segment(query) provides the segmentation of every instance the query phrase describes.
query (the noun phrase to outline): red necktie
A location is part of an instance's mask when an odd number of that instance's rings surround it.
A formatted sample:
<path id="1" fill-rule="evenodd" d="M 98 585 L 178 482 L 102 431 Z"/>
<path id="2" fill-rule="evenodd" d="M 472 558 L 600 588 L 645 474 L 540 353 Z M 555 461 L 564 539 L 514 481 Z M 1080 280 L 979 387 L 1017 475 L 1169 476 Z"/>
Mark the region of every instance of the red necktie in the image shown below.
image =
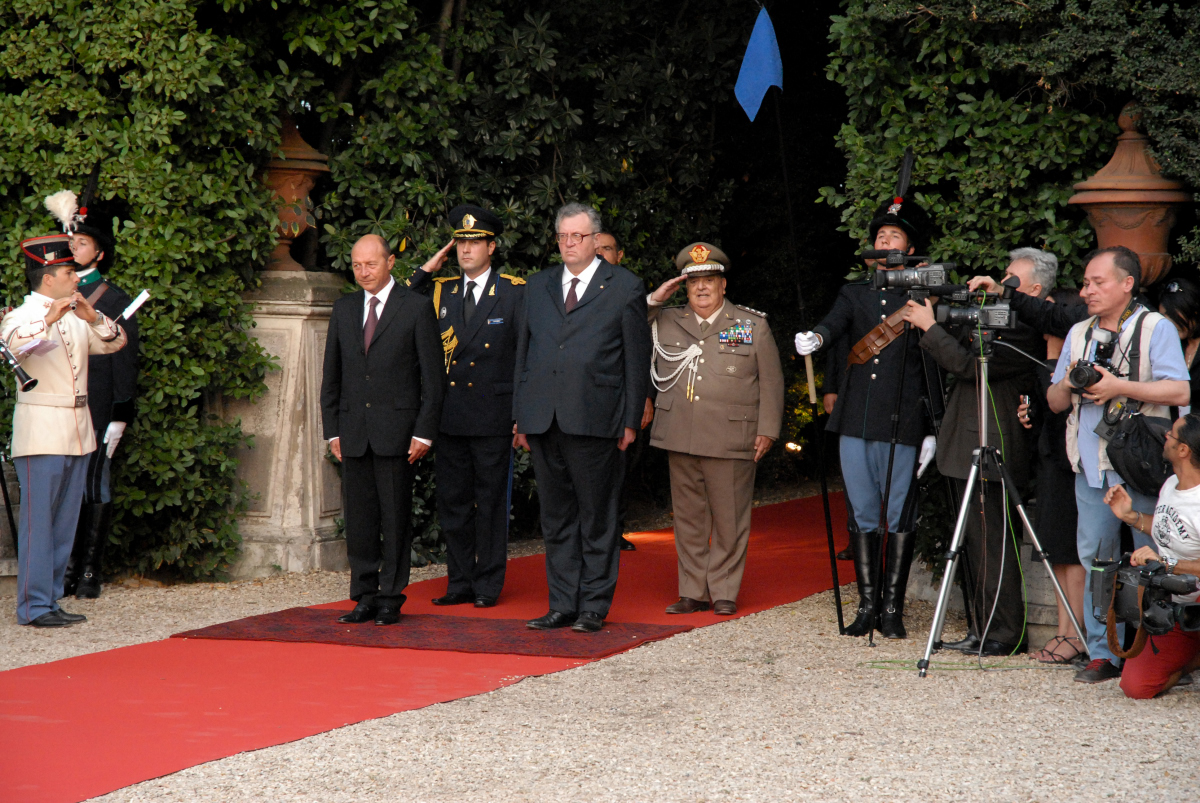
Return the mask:
<path id="1" fill-rule="evenodd" d="M 572 311 L 578 303 L 578 298 L 576 294 L 576 287 L 579 282 L 579 278 L 573 278 L 565 301 L 565 308 L 568 313 Z"/>
<path id="2" fill-rule="evenodd" d="M 378 318 L 376 310 L 380 300 L 376 297 L 369 298 L 369 308 L 364 328 L 364 354 L 368 353 L 378 322 Z"/>

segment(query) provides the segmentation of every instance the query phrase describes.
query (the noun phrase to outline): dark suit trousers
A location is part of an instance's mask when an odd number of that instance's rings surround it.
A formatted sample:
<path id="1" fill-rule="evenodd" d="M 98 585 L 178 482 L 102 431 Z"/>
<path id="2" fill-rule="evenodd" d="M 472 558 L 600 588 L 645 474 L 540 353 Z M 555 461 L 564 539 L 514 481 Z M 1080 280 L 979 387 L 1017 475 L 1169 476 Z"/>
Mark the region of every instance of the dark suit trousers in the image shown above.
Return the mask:
<path id="1" fill-rule="evenodd" d="M 546 433 L 528 436 L 539 494 L 542 527 L 545 544 L 550 609 L 567 614 L 587 611 L 606 617 L 615 591 L 619 562 L 618 535 L 618 506 L 625 465 L 624 454 L 617 449 L 617 439 L 563 434 L 555 419 Z"/>
<path id="2" fill-rule="evenodd" d="M 498 597 L 503 587 L 507 556 L 508 529 L 512 476 L 512 437 L 508 435 L 470 437 L 439 434 L 436 448 L 437 502 L 438 517 L 447 542 L 448 594 L 471 594 L 493 598 Z"/>
<path id="3" fill-rule="evenodd" d="M 976 635 L 981 636 L 990 616 L 991 624 L 985 638 L 1009 644 L 1017 644 L 1023 633 L 1024 606 L 1018 561 L 1019 557 L 1012 535 L 1005 525 L 1002 487 L 999 481 L 984 480 L 986 495 L 981 512 L 978 496 L 979 492 L 978 482 L 968 513 L 964 538 L 971 579 L 968 595 L 971 600 Z M 1012 531 L 1020 535 L 1024 530 L 1015 508 L 1015 501 L 1010 496 L 1009 517 Z M 961 502 L 966 480 L 954 479 L 957 501 Z M 990 614 L 995 603 L 995 615 Z"/>
<path id="4" fill-rule="evenodd" d="M 345 504 L 345 518 L 347 549 L 351 572 L 350 596 L 352 600 L 369 604 L 403 604 L 406 598 L 403 592 L 409 582 L 411 563 L 411 512 L 414 471 L 406 456 L 377 456 L 369 447 L 362 457 L 344 457 L 342 474 Z"/>

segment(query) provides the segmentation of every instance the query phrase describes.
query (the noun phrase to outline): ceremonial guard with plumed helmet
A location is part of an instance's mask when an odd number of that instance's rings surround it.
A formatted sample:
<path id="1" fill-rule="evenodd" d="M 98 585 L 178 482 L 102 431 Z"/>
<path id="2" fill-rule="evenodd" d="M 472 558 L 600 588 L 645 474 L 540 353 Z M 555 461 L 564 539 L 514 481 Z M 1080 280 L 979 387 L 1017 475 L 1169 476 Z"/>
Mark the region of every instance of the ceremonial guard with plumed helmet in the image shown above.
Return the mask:
<path id="1" fill-rule="evenodd" d="M 668 451 L 680 596 L 665 612 L 683 614 L 712 609 L 721 616 L 735 613 L 747 552 L 757 463 L 780 435 L 784 403 L 784 383 L 778 350 L 764 313 L 727 301 L 725 291 L 729 258 L 715 245 L 699 242 L 684 248 L 675 259 L 680 275 L 668 281 L 648 296 L 648 311 L 654 346 L 651 378 L 657 391 L 651 445 Z M 679 307 L 663 306 L 682 283 L 686 287 L 688 303 Z"/>
<path id="2" fill-rule="evenodd" d="M 410 277 L 407 286 L 432 298 L 445 354 L 446 384 L 435 456 L 438 518 L 447 542 L 448 585 L 446 594 L 433 600 L 436 605 L 472 604 L 481 608 L 494 606 L 501 593 L 505 575 L 513 464 L 512 393 L 516 343 L 515 322 L 525 289 L 525 279 L 496 272 L 491 264 L 503 223 L 492 212 L 477 206 L 461 205 L 450 211 L 453 240 Z M 434 278 L 433 274 L 444 265 L 453 247 L 463 275 Z"/>

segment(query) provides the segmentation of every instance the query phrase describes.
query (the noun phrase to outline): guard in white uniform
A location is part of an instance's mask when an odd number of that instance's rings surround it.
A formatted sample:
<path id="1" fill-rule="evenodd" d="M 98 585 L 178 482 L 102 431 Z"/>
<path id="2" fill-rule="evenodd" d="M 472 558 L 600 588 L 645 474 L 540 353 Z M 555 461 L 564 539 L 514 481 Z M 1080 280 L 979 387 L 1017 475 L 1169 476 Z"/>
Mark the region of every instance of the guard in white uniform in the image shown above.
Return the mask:
<path id="1" fill-rule="evenodd" d="M 64 575 L 74 538 L 85 485 L 88 455 L 97 448 L 87 401 L 88 354 L 114 353 L 126 345 L 127 337 L 119 325 L 94 309 L 77 290 L 78 279 L 66 234 L 33 238 L 20 244 L 26 258 L 26 275 L 33 290 L 19 307 L 8 312 L 0 322 L 0 336 L 38 384 L 28 392 L 18 392 L 11 452 L 21 486 L 21 518 L 18 528 L 18 623 L 42 627 L 62 627 L 84 621 L 84 617 L 63 612 L 56 601 L 63 595 Z"/>

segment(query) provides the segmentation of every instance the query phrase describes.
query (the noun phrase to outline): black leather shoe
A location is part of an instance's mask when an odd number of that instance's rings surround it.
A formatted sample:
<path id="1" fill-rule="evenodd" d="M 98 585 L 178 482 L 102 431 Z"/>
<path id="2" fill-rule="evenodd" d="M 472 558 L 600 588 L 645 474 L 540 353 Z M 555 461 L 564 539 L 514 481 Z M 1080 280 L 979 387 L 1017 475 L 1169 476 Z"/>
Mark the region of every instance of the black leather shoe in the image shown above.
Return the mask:
<path id="1" fill-rule="evenodd" d="M 69 613 L 60 608 L 56 612 L 59 616 L 71 624 L 81 623 L 87 621 L 87 617 L 83 615 Z"/>
<path id="2" fill-rule="evenodd" d="M 488 608 L 493 607 L 498 603 L 498 598 L 483 596 L 481 595 L 474 598 L 474 608 Z"/>
<path id="3" fill-rule="evenodd" d="M 337 621 L 341 623 L 358 624 L 367 622 L 372 620 L 375 616 L 377 609 L 374 605 L 359 602 L 353 610 L 339 617 Z"/>
<path id="4" fill-rule="evenodd" d="M 1023 653 L 1027 652 L 1027 645 L 1023 643 L 1019 645 L 1014 645 L 989 639 L 984 641 L 982 653 L 983 656 L 1006 656 Z M 978 646 L 975 651 L 978 652 Z"/>
<path id="5" fill-rule="evenodd" d="M 979 638 L 973 634 L 968 634 L 966 637 L 958 641 L 945 643 L 941 644 L 943 649 L 955 650 L 966 653 L 974 653 L 978 652 L 979 646 Z"/>
<path id="6" fill-rule="evenodd" d="M 560 628 L 570 626 L 577 618 L 575 614 L 567 614 L 551 610 L 545 615 L 539 618 L 533 620 L 527 621 L 526 625 L 529 629 L 540 630 L 547 630 Z"/>
<path id="7" fill-rule="evenodd" d="M 53 628 L 68 627 L 75 623 L 62 617 L 58 611 L 51 611 L 38 616 L 26 625 L 38 628 Z"/>
<path id="8" fill-rule="evenodd" d="M 855 556 L 853 545 L 852 544 L 836 554 L 836 559 L 840 561 L 853 561 Z"/>
<path id="9" fill-rule="evenodd" d="M 378 626 L 392 625 L 398 623 L 402 617 L 400 605 L 388 604 L 384 604 L 379 607 L 374 619 L 374 624 Z"/>
<path id="10" fill-rule="evenodd" d="M 601 616 L 593 612 L 584 611 L 580 613 L 577 619 L 571 627 L 574 632 L 589 633 L 598 632 L 602 628 L 604 620 Z"/>
<path id="11" fill-rule="evenodd" d="M 636 551 L 637 548 L 635 544 L 630 541 L 622 535 L 620 538 L 620 551 Z"/>
<path id="12" fill-rule="evenodd" d="M 441 597 L 432 599 L 432 604 L 439 606 L 451 606 L 471 603 L 476 599 L 469 593 L 461 593 L 451 594 L 449 593 Z"/>

